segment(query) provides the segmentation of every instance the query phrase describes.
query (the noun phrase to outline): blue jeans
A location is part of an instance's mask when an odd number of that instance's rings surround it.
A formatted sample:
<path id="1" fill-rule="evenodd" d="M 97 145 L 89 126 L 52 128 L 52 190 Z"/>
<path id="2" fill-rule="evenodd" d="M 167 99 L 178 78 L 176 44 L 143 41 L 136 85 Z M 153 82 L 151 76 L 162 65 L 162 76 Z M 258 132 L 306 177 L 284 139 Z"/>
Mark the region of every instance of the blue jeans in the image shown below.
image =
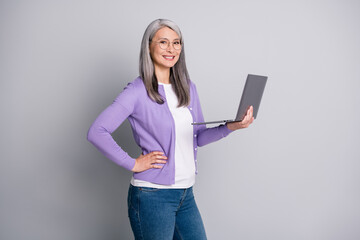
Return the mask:
<path id="1" fill-rule="evenodd" d="M 133 232 L 136 240 L 170 240 L 174 239 L 179 240 L 202 240 L 206 239 L 205 229 L 198 209 L 194 197 L 192 187 L 187 189 L 160 189 L 144 187 L 137 187 L 130 185 L 128 196 L 128 214 Z"/>

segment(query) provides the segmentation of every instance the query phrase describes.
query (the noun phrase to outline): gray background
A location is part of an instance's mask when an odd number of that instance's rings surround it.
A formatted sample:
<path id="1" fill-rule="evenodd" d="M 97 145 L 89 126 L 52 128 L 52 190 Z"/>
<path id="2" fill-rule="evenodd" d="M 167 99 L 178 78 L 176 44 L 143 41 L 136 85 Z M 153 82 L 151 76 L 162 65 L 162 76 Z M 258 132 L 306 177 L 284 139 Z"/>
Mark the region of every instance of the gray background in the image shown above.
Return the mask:
<path id="1" fill-rule="evenodd" d="M 316 1 L 67 1 L 0 1 L 1 154 L 0 169 L 0 240 L 37 240 L 41 239 L 62 240 L 133 239 L 127 217 L 126 196 L 131 174 L 104 157 L 86 140 L 87 130 L 98 114 L 107 107 L 128 82 L 137 77 L 138 59 L 141 37 L 147 25 L 156 18 L 170 18 L 181 27 L 185 38 L 187 62 L 191 78 L 197 85 L 206 120 L 234 117 L 247 73 L 261 74 L 269 76 L 258 118 L 249 129 L 241 130 L 218 142 L 201 148 L 199 152 L 199 171 L 195 191 L 209 239 L 345 240 L 360 239 L 360 190 L 359 186 L 360 160 L 360 96 L 360 2 L 348 0 Z M 130 127 L 126 121 L 113 136 L 134 158 L 139 152 L 133 141 Z"/>

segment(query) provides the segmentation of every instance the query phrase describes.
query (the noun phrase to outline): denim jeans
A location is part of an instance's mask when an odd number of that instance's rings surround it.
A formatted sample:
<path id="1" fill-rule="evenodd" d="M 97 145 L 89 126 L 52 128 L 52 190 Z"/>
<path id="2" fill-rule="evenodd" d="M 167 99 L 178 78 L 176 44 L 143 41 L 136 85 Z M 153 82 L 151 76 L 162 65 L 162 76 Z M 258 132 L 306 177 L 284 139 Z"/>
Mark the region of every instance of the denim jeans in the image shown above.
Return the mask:
<path id="1" fill-rule="evenodd" d="M 195 201 L 192 188 L 182 189 L 162 189 L 143 187 L 137 187 L 130 185 L 128 196 L 128 214 L 133 232 L 136 240 L 170 240 L 174 239 L 181 240 L 202 240 L 206 239 L 205 229 L 198 209 Z"/>

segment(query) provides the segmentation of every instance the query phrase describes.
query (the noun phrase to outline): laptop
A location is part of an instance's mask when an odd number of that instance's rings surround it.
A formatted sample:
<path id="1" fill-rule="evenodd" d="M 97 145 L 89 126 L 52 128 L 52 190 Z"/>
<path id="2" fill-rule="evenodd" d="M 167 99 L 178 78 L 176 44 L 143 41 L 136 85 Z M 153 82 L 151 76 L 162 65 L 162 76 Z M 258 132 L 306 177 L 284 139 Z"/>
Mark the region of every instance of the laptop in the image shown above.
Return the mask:
<path id="1" fill-rule="evenodd" d="M 205 122 L 199 122 L 201 123 L 195 122 L 191 125 L 211 124 L 218 123 L 222 123 L 241 122 L 246 115 L 247 110 L 251 106 L 253 106 L 253 117 L 256 119 L 260 104 L 263 93 L 267 80 L 268 76 L 263 76 L 248 74 L 245 85 L 243 91 L 241 99 L 235 119 L 229 120 L 225 120 Z"/>

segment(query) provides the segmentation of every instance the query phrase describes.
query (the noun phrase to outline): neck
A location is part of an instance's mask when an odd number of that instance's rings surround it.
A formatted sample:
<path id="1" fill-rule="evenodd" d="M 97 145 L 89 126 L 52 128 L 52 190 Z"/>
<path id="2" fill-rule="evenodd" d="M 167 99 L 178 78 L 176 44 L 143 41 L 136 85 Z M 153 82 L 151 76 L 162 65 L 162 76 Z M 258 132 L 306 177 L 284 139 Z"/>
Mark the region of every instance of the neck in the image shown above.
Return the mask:
<path id="1" fill-rule="evenodd" d="M 165 68 L 161 69 L 155 66 L 155 74 L 158 82 L 166 84 L 170 84 L 170 68 Z"/>

